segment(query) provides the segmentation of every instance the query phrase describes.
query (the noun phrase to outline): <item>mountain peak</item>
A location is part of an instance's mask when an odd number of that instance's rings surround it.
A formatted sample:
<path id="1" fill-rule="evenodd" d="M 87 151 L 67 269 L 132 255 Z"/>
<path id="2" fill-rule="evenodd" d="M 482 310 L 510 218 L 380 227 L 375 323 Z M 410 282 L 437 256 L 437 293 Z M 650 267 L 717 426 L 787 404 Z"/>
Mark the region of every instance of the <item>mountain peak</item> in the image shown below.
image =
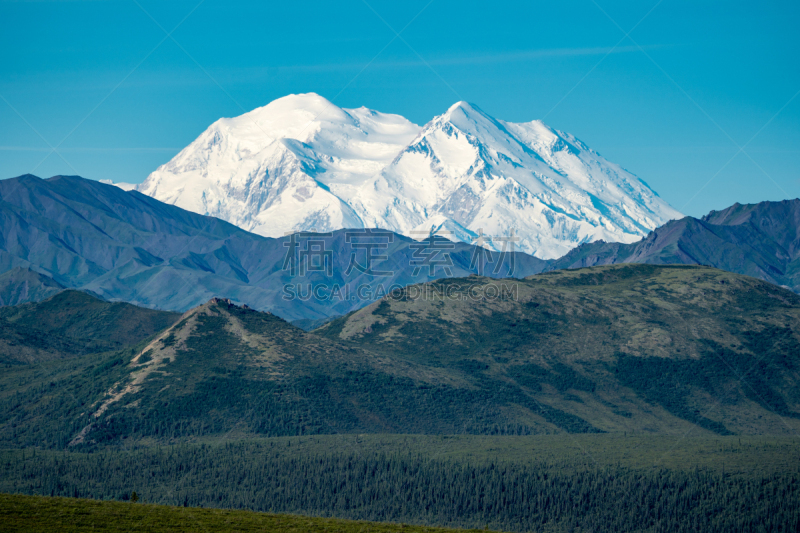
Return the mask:
<path id="1" fill-rule="evenodd" d="M 460 111 L 468 113 L 476 111 L 482 113 L 484 113 L 476 105 L 466 101 L 461 100 L 455 103 L 448 108 L 446 114 L 450 114 L 456 111 Z"/>
<path id="2" fill-rule="evenodd" d="M 328 110 L 337 111 L 341 111 L 340 108 L 319 94 L 311 93 L 291 94 L 278 99 L 271 102 L 265 106 L 258 108 L 250 113 L 257 114 L 266 112 L 275 114 L 283 112 L 299 110 L 314 113 L 320 113 Z M 247 116 L 248 114 L 242 115 Z"/>
<path id="3" fill-rule="evenodd" d="M 206 306 L 220 306 L 228 308 L 239 308 L 244 310 L 248 310 L 251 308 L 245 304 L 239 305 L 235 303 L 229 298 L 212 297 L 206 304 Z"/>
<path id="4" fill-rule="evenodd" d="M 635 176 L 597 154 L 571 136 L 557 132 L 539 121 L 517 124 L 495 119 L 475 105 L 461 100 L 421 128 L 402 117 L 365 109 L 342 109 L 316 93 L 289 95 L 241 116 L 217 121 L 175 158 L 152 173 L 137 191 L 199 213 L 222 218 L 249 231 L 275 238 L 292 231 L 377 227 L 410 236 L 421 227 L 458 228 L 452 238 L 465 241 L 482 232 L 499 238 L 512 232 L 520 238 L 515 248 L 545 259 L 560 256 L 581 243 L 598 239 L 631 243 L 678 214 Z M 503 248 L 492 239 L 484 240 L 489 248 Z M 295 158 L 276 147 L 283 143 Z"/>
<path id="5" fill-rule="evenodd" d="M 495 120 L 487 114 L 476 105 L 465 101 L 459 101 L 452 105 L 440 118 L 444 121 L 450 122 L 460 127 L 470 128 L 469 124 L 474 124 L 477 122 L 488 121 L 492 122 Z"/>
<path id="6" fill-rule="evenodd" d="M 332 105 L 329 100 L 315 92 L 304 93 L 290 94 L 272 101 L 269 105 L 277 106 L 285 104 L 288 105 L 299 105 L 305 107 L 309 105 Z"/>
<path id="7" fill-rule="evenodd" d="M 24 174 L 16 177 L 15 179 L 21 181 L 34 180 L 38 181 L 42 181 L 42 179 L 32 174 L 28 173 L 29 174 Z"/>

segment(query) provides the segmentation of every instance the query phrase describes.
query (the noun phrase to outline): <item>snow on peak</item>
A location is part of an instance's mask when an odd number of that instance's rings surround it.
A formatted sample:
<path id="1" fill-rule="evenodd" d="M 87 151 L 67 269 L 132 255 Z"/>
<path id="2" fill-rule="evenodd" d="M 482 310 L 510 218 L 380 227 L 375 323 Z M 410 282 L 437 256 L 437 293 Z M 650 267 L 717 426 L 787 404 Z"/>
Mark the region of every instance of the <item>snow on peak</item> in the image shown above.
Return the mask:
<path id="1" fill-rule="evenodd" d="M 125 191 L 135 190 L 137 186 L 136 184 L 127 183 L 123 182 L 114 182 L 109 179 L 102 179 L 98 181 L 104 184 L 111 185 L 115 186 Z"/>
<path id="2" fill-rule="evenodd" d="M 420 128 L 401 116 L 381 113 L 367 108 L 342 109 L 318 94 L 311 93 L 285 96 L 243 115 L 218 120 L 171 161 L 160 167 L 136 188 L 140 192 L 193 211 L 222 218 L 255 233 L 273 237 L 304 230 L 326 231 L 343 228 L 380 227 L 421 239 L 431 232 L 500 250 L 508 245 L 507 235 L 515 235 L 515 248 L 545 258 L 560 256 L 581 243 L 596 240 L 633 242 L 668 220 L 681 217 L 639 178 L 606 160 L 572 135 L 554 129 L 537 120 L 525 123 L 513 123 L 495 119 L 474 105 L 461 100 Z"/>
<path id="3" fill-rule="evenodd" d="M 458 101 L 451 106 L 442 116 L 449 119 L 455 116 L 468 116 L 475 113 L 480 114 L 484 114 L 482 110 L 475 105 L 465 101 Z"/>

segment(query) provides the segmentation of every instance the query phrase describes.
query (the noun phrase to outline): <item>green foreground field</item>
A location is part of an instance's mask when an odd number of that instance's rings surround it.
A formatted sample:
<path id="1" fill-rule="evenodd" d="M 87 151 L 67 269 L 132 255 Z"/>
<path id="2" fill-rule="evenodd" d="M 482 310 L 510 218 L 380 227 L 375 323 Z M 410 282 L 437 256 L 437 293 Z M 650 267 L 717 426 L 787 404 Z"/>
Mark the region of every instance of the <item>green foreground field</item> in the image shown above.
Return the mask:
<path id="1" fill-rule="evenodd" d="M 206 531 L 218 533 L 233 532 L 324 533 L 389 533 L 393 532 L 414 533 L 441 533 L 479 530 L 458 530 L 399 524 L 381 523 L 263 513 L 249 511 L 175 507 L 151 504 L 128 503 L 70 498 L 0 494 L 0 530 L 11 533 L 74 532 L 117 532 L 156 531 L 164 533 Z"/>

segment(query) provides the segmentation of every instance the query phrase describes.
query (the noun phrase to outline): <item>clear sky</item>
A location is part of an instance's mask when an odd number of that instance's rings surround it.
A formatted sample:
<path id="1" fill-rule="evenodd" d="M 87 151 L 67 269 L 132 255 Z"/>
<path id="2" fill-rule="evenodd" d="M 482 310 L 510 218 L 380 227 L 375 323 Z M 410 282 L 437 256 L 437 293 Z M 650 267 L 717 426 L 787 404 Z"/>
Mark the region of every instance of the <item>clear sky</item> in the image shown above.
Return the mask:
<path id="1" fill-rule="evenodd" d="M 731 204 L 800 197 L 800 2 L 754 2 L 683 0 L 619 2 L 608 0 L 490 2 L 437 0 L 304 2 L 160 1 L 0 1 L 0 176 L 78 174 L 88 178 L 139 183 L 221 116 L 235 116 L 290 93 L 317 92 L 342 107 L 366 107 L 403 115 L 421 125 L 460 99 L 472 102 L 497 118 L 513 121 L 540 120 L 573 134 L 608 158 L 640 176 L 674 207 L 695 217 Z"/>

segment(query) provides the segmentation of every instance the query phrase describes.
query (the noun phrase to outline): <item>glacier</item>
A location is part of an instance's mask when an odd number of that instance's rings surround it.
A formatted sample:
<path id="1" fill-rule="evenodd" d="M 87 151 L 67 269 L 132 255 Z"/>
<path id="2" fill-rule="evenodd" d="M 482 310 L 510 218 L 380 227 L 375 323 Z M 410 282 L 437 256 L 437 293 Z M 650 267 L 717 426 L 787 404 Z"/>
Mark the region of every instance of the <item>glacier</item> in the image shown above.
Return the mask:
<path id="1" fill-rule="evenodd" d="M 302 231 L 328 232 L 346 228 L 384 228 L 419 240 L 433 234 L 499 251 L 514 249 L 545 259 L 560 257 L 581 244 L 600 240 L 630 243 L 638 240 L 660 225 L 683 216 L 664 201 L 641 179 L 606 159 L 573 136 L 537 121 L 514 123 L 493 118 L 473 104 L 461 101 L 421 127 L 400 116 L 367 109 L 342 109 L 316 93 L 286 96 L 238 117 L 219 119 L 170 161 L 153 172 L 134 189 L 155 199 L 204 215 L 218 217 L 251 232 L 272 238 Z"/>

